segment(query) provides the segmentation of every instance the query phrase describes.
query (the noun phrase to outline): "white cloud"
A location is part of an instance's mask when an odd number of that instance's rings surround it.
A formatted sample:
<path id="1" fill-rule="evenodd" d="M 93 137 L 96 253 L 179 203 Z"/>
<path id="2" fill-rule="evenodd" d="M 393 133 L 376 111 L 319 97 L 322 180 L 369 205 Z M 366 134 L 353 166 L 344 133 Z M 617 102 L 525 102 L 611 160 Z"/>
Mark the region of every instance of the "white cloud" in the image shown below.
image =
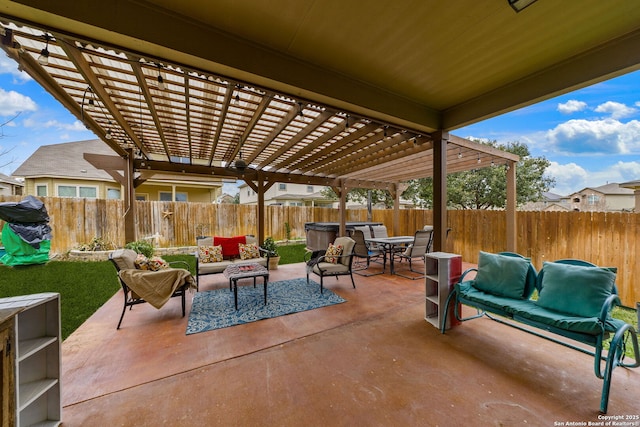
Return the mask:
<path id="1" fill-rule="evenodd" d="M 628 154 L 640 152 L 640 121 L 634 120 L 624 123 L 614 119 L 598 120 L 588 120 L 578 119 L 565 122 L 548 131 L 546 135 L 547 141 L 552 145 L 551 149 L 557 153 L 566 154 Z"/>
<path id="2" fill-rule="evenodd" d="M 629 162 L 624 162 L 620 161 L 605 169 L 594 171 L 585 170 L 582 166 L 577 165 L 576 163 L 560 164 L 552 161 L 546 172 L 548 176 L 555 178 L 556 184 L 551 192 L 562 195 L 568 195 L 581 190 L 587 187 L 596 187 L 615 182 L 619 183 L 636 180 L 640 177 L 640 162 L 635 161 Z"/>
<path id="3" fill-rule="evenodd" d="M 557 105 L 557 111 L 563 114 L 569 114 L 581 111 L 587 108 L 587 104 L 584 101 L 570 100 L 565 103 Z"/>
<path id="4" fill-rule="evenodd" d="M 52 128 L 58 130 L 71 131 L 75 132 L 80 131 L 85 131 L 86 129 L 84 125 L 79 121 L 77 120 L 72 123 L 63 123 L 56 120 L 40 121 L 36 119 L 32 118 L 28 118 L 23 121 L 23 125 L 28 128 Z"/>
<path id="5" fill-rule="evenodd" d="M 2 55 L 0 57 L 0 74 L 11 74 L 14 78 L 14 83 L 18 84 L 26 82 L 32 79 L 27 73 L 23 71 L 19 71 L 16 62 L 6 56 Z"/>
<path id="6" fill-rule="evenodd" d="M 600 113 L 605 113 L 610 114 L 612 119 L 619 119 L 632 116 L 637 110 L 624 104 L 612 101 L 609 101 L 602 104 L 598 105 L 594 111 Z"/>
<path id="7" fill-rule="evenodd" d="M 9 117 L 14 116 L 23 111 L 37 111 L 37 104 L 29 97 L 14 91 L 6 91 L 0 88 L 0 116 Z"/>
<path id="8" fill-rule="evenodd" d="M 546 174 L 551 177 L 555 178 L 556 183 L 554 188 L 551 189 L 551 192 L 562 195 L 568 195 L 585 187 L 589 174 L 585 169 L 575 163 L 571 163 L 562 165 L 552 161 L 547 169 Z"/>

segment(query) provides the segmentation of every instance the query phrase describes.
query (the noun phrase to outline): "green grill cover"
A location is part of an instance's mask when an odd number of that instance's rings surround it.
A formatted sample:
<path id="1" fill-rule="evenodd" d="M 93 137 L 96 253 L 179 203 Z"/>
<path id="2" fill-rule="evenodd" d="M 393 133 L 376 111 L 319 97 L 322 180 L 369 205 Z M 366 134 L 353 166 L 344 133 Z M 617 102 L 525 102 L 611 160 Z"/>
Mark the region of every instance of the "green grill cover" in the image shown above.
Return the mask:
<path id="1" fill-rule="evenodd" d="M 0 258 L 0 262 L 9 266 L 40 264 L 49 262 L 50 240 L 41 241 L 38 249 L 36 249 L 24 241 L 17 235 L 13 231 L 6 223 L 2 230 L 2 241 L 6 254 Z"/>

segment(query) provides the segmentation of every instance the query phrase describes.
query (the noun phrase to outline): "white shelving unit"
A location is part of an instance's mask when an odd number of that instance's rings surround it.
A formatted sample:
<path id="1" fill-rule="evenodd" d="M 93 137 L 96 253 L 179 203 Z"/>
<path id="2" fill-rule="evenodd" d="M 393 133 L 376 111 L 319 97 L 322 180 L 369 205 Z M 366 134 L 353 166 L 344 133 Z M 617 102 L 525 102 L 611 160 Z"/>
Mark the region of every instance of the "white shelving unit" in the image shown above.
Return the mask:
<path id="1" fill-rule="evenodd" d="M 60 301 L 58 293 L 44 293 L 0 299 L 0 309 L 20 309 L 15 316 L 15 340 L 17 344 L 15 354 L 15 366 L 16 426 L 59 426 L 61 422 L 61 402 L 60 383 L 61 361 Z"/>
<path id="2" fill-rule="evenodd" d="M 442 252 L 433 252 L 425 255 L 425 320 L 440 330 L 444 319 L 444 313 L 446 300 L 450 293 L 454 284 L 459 278 L 461 274 L 462 262 L 460 255 L 453 254 Z M 446 328 L 450 329 L 452 316 L 448 315 Z"/>

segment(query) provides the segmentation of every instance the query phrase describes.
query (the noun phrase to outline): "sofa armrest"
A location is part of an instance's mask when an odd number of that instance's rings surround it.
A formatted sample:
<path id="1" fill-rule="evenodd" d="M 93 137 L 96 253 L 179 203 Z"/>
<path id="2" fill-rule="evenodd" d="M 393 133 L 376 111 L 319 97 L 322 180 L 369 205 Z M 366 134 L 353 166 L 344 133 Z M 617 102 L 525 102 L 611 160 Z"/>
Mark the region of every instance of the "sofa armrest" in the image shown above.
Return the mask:
<path id="1" fill-rule="evenodd" d="M 259 246 L 258 247 L 259 252 L 262 256 L 264 254 L 268 261 L 269 259 L 269 258 L 274 256 L 274 253 L 270 251 Z"/>
<path id="2" fill-rule="evenodd" d="M 477 274 L 478 269 L 476 268 L 469 268 L 463 272 L 458 281 L 458 283 L 463 283 L 466 276 L 468 274 L 472 272 L 476 272 Z"/>
<path id="3" fill-rule="evenodd" d="M 188 262 L 179 260 L 180 261 L 174 261 L 168 262 L 169 266 L 173 268 L 182 268 L 188 271 L 193 274 L 193 273 Z M 196 267 L 197 265 L 197 256 L 196 258 Z"/>

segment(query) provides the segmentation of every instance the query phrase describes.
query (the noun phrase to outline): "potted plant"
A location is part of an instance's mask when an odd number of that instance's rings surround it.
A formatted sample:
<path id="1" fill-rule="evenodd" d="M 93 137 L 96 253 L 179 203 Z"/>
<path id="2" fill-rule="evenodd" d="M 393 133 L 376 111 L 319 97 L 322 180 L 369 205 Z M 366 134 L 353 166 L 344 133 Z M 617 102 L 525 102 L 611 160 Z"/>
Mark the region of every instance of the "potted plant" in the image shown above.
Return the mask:
<path id="1" fill-rule="evenodd" d="M 273 270 L 277 269 L 278 264 L 280 260 L 280 257 L 278 251 L 278 246 L 275 241 L 272 237 L 267 237 L 263 243 L 262 248 L 270 252 L 269 259 L 269 267 L 268 265 L 269 270 Z"/>

